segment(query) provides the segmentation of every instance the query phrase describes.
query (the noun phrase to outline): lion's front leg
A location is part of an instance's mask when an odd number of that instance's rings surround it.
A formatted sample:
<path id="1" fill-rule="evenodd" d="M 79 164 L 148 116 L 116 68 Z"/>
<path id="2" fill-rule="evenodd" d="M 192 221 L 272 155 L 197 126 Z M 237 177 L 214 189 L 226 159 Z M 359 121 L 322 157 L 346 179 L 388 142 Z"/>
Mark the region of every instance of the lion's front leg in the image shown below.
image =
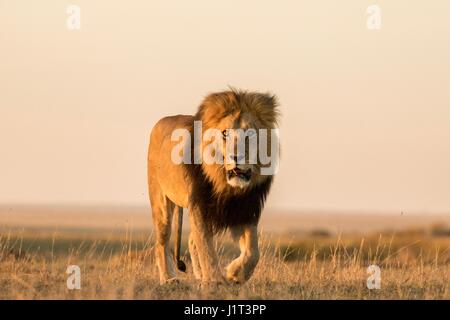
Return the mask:
<path id="1" fill-rule="evenodd" d="M 224 278 L 219 269 L 217 253 L 214 247 L 213 238 L 213 232 L 208 228 L 199 212 L 195 210 L 189 210 L 191 217 L 191 235 L 193 244 L 195 247 L 195 251 L 197 255 L 195 260 L 197 260 L 201 270 L 201 279 L 203 283 L 208 283 L 213 282 L 220 283 L 224 282 Z"/>
<path id="2" fill-rule="evenodd" d="M 257 231 L 257 225 L 255 224 L 236 228 L 232 230 L 233 236 L 239 239 L 240 250 L 241 252 L 240 256 L 231 262 L 226 268 L 226 275 L 228 280 L 237 283 L 242 283 L 248 280 L 251 276 L 259 260 L 258 238 Z"/>

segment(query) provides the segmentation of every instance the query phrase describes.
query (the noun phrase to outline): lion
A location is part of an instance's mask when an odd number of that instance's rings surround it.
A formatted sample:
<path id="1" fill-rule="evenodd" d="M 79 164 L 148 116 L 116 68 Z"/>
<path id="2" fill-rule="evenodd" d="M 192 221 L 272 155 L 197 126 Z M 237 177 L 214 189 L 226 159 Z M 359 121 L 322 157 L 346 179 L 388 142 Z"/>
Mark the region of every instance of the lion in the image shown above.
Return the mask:
<path id="1" fill-rule="evenodd" d="M 181 231 L 184 207 L 189 211 L 190 229 L 188 244 L 194 276 L 203 283 L 243 283 L 250 278 L 259 260 L 258 237 L 258 222 L 267 196 L 273 181 L 273 174 L 262 174 L 263 170 L 272 164 L 262 163 L 259 158 L 251 164 L 249 160 L 249 139 L 254 135 L 259 138 L 261 129 L 276 131 L 279 117 L 277 97 L 271 94 L 245 91 L 232 88 L 226 91 L 209 94 L 202 102 L 195 115 L 180 115 L 164 117 L 156 123 L 151 132 L 148 153 L 148 180 L 149 194 L 156 239 L 155 252 L 161 285 L 177 279 L 177 270 L 186 271 L 186 266 L 180 257 Z M 214 236 L 226 230 L 230 231 L 233 239 L 239 242 L 240 254 L 225 268 L 225 277 L 219 268 L 217 255 L 213 242 Z M 197 161 L 179 163 L 172 158 L 180 146 L 180 139 L 174 139 L 174 133 L 180 130 L 195 135 L 195 123 L 201 123 L 202 130 L 214 129 L 221 134 L 208 140 L 203 136 L 198 142 L 191 138 L 183 141 L 180 154 L 192 154 Z M 204 150 L 207 146 L 207 142 L 217 148 L 211 154 L 217 162 L 201 161 L 204 154 L 195 149 Z M 175 221 L 175 249 L 173 255 L 170 246 L 172 220 Z M 266 143 L 270 145 L 275 137 L 269 134 Z M 235 148 L 244 141 L 245 148 Z M 270 155 L 273 151 L 270 146 L 266 149 Z M 225 146 L 230 140 L 232 148 Z"/>

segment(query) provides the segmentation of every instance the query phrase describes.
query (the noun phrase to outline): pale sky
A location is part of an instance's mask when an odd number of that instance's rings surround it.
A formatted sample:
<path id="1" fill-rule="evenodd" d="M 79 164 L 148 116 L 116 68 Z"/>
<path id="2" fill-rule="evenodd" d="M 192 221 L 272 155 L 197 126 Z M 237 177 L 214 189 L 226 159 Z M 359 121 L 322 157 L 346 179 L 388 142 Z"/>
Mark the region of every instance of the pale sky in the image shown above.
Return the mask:
<path id="1" fill-rule="evenodd" d="M 450 212 L 450 2 L 446 0 L 411 0 L 377 1 L 353 0 L 266 1 L 156 0 L 124 1 L 0 0 L 0 204 L 122 204 L 147 205 L 146 158 L 149 132 L 156 121 L 163 116 L 182 113 L 193 114 L 206 93 L 224 89 L 229 85 L 250 90 L 270 91 L 279 97 L 283 116 L 280 129 L 282 148 L 281 166 L 268 202 L 270 209 L 356 210 L 402 212 Z M 381 7 L 381 30 L 371 31 L 366 28 L 367 7 L 375 3 Z M 68 4 L 78 4 L 81 9 L 81 30 L 69 31 L 66 26 Z"/>

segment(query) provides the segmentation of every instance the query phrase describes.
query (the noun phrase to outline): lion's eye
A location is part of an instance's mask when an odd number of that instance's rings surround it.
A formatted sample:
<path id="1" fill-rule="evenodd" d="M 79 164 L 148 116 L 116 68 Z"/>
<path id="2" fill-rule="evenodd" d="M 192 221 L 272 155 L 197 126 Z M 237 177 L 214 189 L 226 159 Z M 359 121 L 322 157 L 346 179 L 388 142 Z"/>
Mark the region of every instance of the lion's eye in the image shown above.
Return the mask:
<path id="1" fill-rule="evenodd" d="M 226 139 L 229 135 L 229 130 L 223 130 L 222 133 L 223 138 Z"/>

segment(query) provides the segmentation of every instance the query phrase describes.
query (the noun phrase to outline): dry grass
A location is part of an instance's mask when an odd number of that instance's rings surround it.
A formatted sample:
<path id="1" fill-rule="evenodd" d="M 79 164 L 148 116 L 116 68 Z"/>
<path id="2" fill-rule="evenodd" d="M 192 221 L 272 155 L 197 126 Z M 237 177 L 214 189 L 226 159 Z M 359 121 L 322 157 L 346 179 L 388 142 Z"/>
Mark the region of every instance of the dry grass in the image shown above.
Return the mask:
<path id="1" fill-rule="evenodd" d="M 449 299 L 450 239 L 446 234 L 434 235 L 420 230 L 395 234 L 376 234 L 363 238 L 357 235 L 331 236 L 324 232 L 315 232 L 308 236 L 296 237 L 262 236 L 260 245 L 262 256 L 253 277 L 245 285 L 224 285 L 217 287 L 201 288 L 194 279 L 188 262 L 188 273 L 180 275 L 181 283 L 159 286 L 156 268 L 154 264 L 152 241 L 151 237 L 131 237 L 129 232 L 122 236 L 113 235 L 107 236 L 96 234 L 46 234 L 6 233 L 0 234 L 0 299 L 7 299 Z M 369 290 L 366 286 L 366 267 L 374 263 L 381 267 L 381 290 Z M 68 265 L 80 265 L 82 290 L 68 290 L 66 286 L 67 275 L 65 271 Z M 217 244 L 223 266 L 236 255 L 236 248 L 225 241 L 219 240 Z"/>

